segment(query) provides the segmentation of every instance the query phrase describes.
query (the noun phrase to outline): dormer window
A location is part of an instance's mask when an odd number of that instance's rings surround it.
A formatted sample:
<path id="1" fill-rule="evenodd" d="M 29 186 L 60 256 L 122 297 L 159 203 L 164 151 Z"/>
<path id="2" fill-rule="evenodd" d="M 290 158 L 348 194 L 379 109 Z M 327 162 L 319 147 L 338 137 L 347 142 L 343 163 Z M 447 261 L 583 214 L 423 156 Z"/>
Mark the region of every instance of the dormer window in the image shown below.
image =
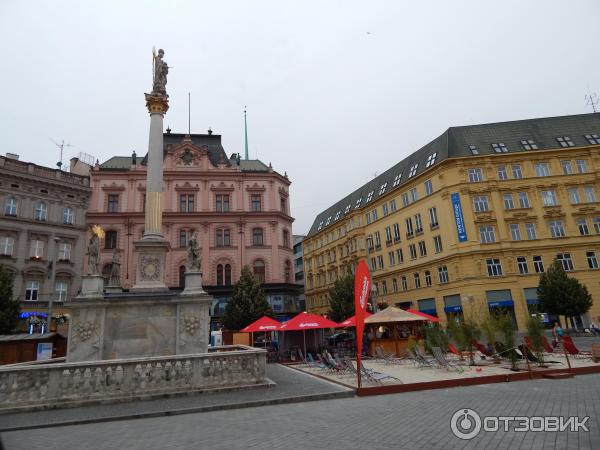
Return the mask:
<path id="1" fill-rule="evenodd" d="M 359 198 L 356 202 L 355 207 L 355 209 L 360 207 L 361 206 L 362 198 L 363 197 Z"/>
<path id="2" fill-rule="evenodd" d="M 321 230 L 321 229 L 323 225 L 323 221 L 321 221 L 318 226 L 318 230 L 317 228 L 318 231 Z"/>
<path id="3" fill-rule="evenodd" d="M 478 155 L 479 153 L 477 146 L 473 145 L 469 145 L 469 151 L 470 151 L 472 155 Z"/>
<path id="4" fill-rule="evenodd" d="M 387 186 L 387 182 L 382 185 L 381 186 L 379 191 L 379 195 L 382 195 L 385 191 Z"/>
<path id="5" fill-rule="evenodd" d="M 399 174 L 395 176 L 393 183 L 393 187 L 395 187 L 399 185 L 401 180 L 402 174 L 403 173 L 399 173 Z"/>
<path id="6" fill-rule="evenodd" d="M 437 153 L 432 153 L 434 154 L 429 155 L 427 159 L 426 166 L 426 168 L 428 168 L 435 164 Z"/>
<path id="7" fill-rule="evenodd" d="M 600 138 L 598 134 L 586 134 L 585 137 L 589 144 L 600 144 Z"/>
<path id="8" fill-rule="evenodd" d="M 371 191 L 368 195 L 366 201 L 367 203 L 371 201 L 373 196 L 374 191 Z"/>
<path id="9" fill-rule="evenodd" d="M 329 216 L 326 221 L 325 226 L 328 226 L 329 225 L 331 220 L 331 216 Z"/>
<path id="10" fill-rule="evenodd" d="M 569 136 L 559 136 L 561 137 L 556 137 L 556 140 L 562 148 L 574 147 L 575 145 L 574 143 Z"/>
<path id="11" fill-rule="evenodd" d="M 538 149 L 538 147 L 536 143 L 532 140 L 531 139 L 527 140 L 521 140 L 520 143 L 524 151 L 525 150 L 533 150 Z"/>
<path id="12" fill-rule="evenodd" d="M 344 214 L 347 214 L 351 208 L 351 203 L 350 205 L 349 203 L 345 209 Z"/>
<path id="13" fill-rule="evenodd" d="M 508 152 L 508 150 L 505 144 L 501 142 L 497 143 L 492 143 L 491 146 L 495 153 L 504 153 Z"/>
<path id="14" fill-rule="evenodd" d="M 335 216 L 334 219 L 334 221 L 337 221 L 341 213 L 341 211 L 338 211 Z"/>
<path id="15" fill-rule="evenodd" d="M 411 166 L 409 173 L 409 178 L 411 178 L 416 174 L 418 167 L 418 163 Z"/>

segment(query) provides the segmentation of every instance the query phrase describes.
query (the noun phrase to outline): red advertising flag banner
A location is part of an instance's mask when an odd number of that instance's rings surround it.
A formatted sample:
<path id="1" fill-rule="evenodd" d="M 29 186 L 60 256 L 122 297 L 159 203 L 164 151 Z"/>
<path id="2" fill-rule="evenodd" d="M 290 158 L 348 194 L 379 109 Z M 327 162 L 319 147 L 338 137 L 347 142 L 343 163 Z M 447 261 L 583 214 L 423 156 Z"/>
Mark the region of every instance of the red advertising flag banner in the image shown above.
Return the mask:
<path id="1" fill-rule="evenodd" d="M 362 349 L 362 345 L 365 315 L 369 293 L 370 293 L 371 279 L 368 267 L 365 261 L 361 260 L 356 267 L 354 287 L 355 307 L 356 339 L 357 337 L 357 362 L 358 386 L 360 389 L 360 375 L 361 371 L 360 366 L 360 360 Z"/>

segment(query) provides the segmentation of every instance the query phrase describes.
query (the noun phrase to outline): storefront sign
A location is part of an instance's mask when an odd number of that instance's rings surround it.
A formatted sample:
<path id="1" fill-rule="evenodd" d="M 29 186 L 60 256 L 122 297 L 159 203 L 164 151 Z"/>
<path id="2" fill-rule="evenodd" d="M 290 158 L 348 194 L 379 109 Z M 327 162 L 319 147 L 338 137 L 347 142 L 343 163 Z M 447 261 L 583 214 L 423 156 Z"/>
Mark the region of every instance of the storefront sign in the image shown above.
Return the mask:
<path id="1" fill-rule="evenodd" d="M 451 193 L 451 198 L 453 211 L 455 219 L 458 237 L 458 242 L 463 242 L 467 241 L 467 237 L 465 225 L 461 206 L 459 193 Z"/>

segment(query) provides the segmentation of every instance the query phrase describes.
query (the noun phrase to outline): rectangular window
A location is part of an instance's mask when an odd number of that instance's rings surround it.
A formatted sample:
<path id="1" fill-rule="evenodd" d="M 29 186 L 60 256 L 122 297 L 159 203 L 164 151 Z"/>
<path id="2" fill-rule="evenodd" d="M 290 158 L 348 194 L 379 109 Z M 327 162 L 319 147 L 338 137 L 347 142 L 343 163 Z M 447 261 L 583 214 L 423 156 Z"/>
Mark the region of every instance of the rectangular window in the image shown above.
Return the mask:
<path id="1" fill-rule="evenodd" d="M 521 140 L 520 143 L 522 147 L 523 150 L 533 150 L 538 149 L 538 147 L 534 141 L 530 139 L 526 140 Z"/>
<path id="2" fill-rule="evenodd" d="M 397 211 L 397 207 L 396 200 L 394 199 L 390 201 L 389 204 L 390 211 L 393 212 Z"/>
<path id="3" fill-rule="evenodd" d="M 414 236 L 414 232 L 413 227 L 412 218 L 408 217 L 410 218 L 405 219 L 406 229 L 406 234 L 407 238 L 411 238 Z"/>
<path id="4" fill-rule="evenodd" d="M 585 137 L 588 142 L 588 143 L 593 145 L 596 144 L 600 144 L 600 137 L 596 134 L 586 134 Z"/>
<path id="5" fill-rule="evenodd" d="M 57 281 L 55 285 L 55 288 L 56 300 L 60 302 L 63 302 L 67 300 L 68 292 L 68 283 L 64 281 Z"/>
<path id="6" fill-rule="evenodd" d="M 389 213 L 388 204 L 386 203 L 385 202 L 382 206 L 382 208 L 383 216 L 387 216 Z"/>
<path id="7" fill-rule="evenodd" d="M 185 229 L 181 229 L 179 232 L 179 247 L 184 248 L 187 246 L 187 232 Z"/>
<path id="8" fill-rule="evenodd" d="M 430 209 L 429 207 L 430 227 L 432 229 L 434 229 L 439 226 L 436 207 L 431 207 Z"/>
<path id="9" fill-rule="evenodd" d="M 503 197 L 504 204 L 504 208 L 505 210 L 509 210 L 514 209 L 514 204 L 512 194 L 504 194 Z"/>
<path id="10" fill-rule="evenodd" d="M 519 224 L 509 224 L 510 234 L 511 232 L 511 238 L 513 241 L 517 241 L 521 240 L 521 237 Z"/>
<path id="11" fill-rule="evenodd" d="M 438 272 L 439 280 L 440 284 L 444 284 L 449 282 L 449 278 L 448 273 L 447 266 L 443 265 L 438 267 Z"/>
<path id="12" fill-rule="evenodd" d="M 70 261 L 71 257 L 71 249 L 72 247 L 70 243 L 59 243 L 58 250 L 58 260 L 61 261 Z"/>
<path id="13" fill-rule="evenodd" d="M 112 213 L 117 213 L 119 209 L 118 205 L 119 201 L 119 195 L 115 194 L 108 194 L 107 212 Z"/>
<path id="14" fill-rule="evenodd" d="M 373 222 L 377 220 L 378 218 L 378 214 L 377 209 L 375 209 L 371 211 L 372 220 Z"/>
<path id="15" fill-rule="evenodd" d="M 374 233 L 375 243 L 375 249 L 377 250 L 381 248 L 381 239 L 379 231 L 377 231 Z"/>
<path id="16" fill-rule="evenodd" d="M 588 235 L 590 234 L 586 219 L 584 218 L 580 218 L 576 220 L 576 222 L 581 236 L 582 235 Z"/>
<path id="17" fill-rule="evenodd" d="M 570 147 L 574 147 L 575 145 L 574 143 L 569 136 L 559 136 L 561 137 L 556 137 L 556 141 L 558 142 L 561 147 L 565 148 Z"/>
<path id="18" fill-rule="evenodd" d="M 411 202 L 415 202 L 418 200 L 418 196 L 417 189 L 416 187 L 409 190 L 410 194 Z"/>
<path id="19" fill-rule="evenodd" d="M 419 213 L 415 215 L 415 231 L 418 235 L 419 234 L 423 232 L 423 227 L 422 223 L 421 214 Z"/>
<path id="20" fill-rule="evenodd" d="M 388 252 L 389 264 L 390 266 L 394 266 L 395 264 L 395 254 L 392 250 L 392 252 Z"/>
<path id="21" fill-rule="evenodd" d="M 4 211 L 5 215 L 10 216 L 16 216 L 17 214 L 17 201 L 15 198 L 11 197 L 6 199 Z"/>
<path id="22" fill-rule="evenodd" d="M 508 175 L 506 169 L 507 168 L 503 165 L 497 167 L 497 172 L 499 181 L 500 180 L 506 180 L 508 179 Z"/>
<path id="23" fill-rule="evenodd" d="M 549 223 L 550 233 L 552 238 L 565 237 L 566 235 L 563 222 L 559 220 L 552 220 L 554 221 L 549 221 Z"/>
<path id="24" fill-rule="evenodd" d="M 44 250 L 44 242 L 40 240 L 32 240 L 30 246 L 30 258 L 37 259 L 41 259 L 43 258 Z"/>
<path id="25" fill-rule="evenodd" d="M 397 249 L 396 252 L 396 258 L 398 262 L 398 264 L 402 264 L 404 261 L 403 254 L 403 250 L 401 249 Z"/>
<path id="26" fill-rule="evenodd" d="M 508 150 L 505 144 L 501 142 L 499 143 L 492 143 L 491 146 L 495 153 L 504 153 L 508 152 Z"/>
<path id="27" fill-rule="evenodd" d="M 74 222 L 74 211 L 71 207 L 67 207 L 63 209 L 63 223 L 66 224 L 72 225 Z"/>
<path id="28" fill-rule="evenodd" d="M 14 238 L 10 236 L 0 236 L 0 255 L 3 256 L 12 256 L 14 248 Z"/>
<path id="29" fill-rule="evenodd" d="M 421 287 L 420 277 L 419 273 L 414 273 L 413 275 L 415 289 L 416 287 L 417 289 Z"/>
<path id="30" fill-rule="evenodd" d="M 425 282 L 426 286 L 431 286 L 432 284 L 432 279 L 430 271 L 425 271 Z"/>
<path id="31" fill-rule="evenodd" d="M 435 253 L 441 253 L 443 250 L 441 236 L 438 235 L 433 237 L 434 247 Z"/>
<path id="32" fill-rule="evenodd" d="M 398 279 L 394 278 L 392 280 L 392 289 L 393 293 L 397 293 L 398 291 L 398 285 L 397 280 Z"/>
<path id="33" fill-rule="evenodd" d="M 517 195 L 518 193 L 519 204 L 520 208 L 528 208 L 531 206 L 530 205 L 527 192 L 518 192 Z"/>
<path id="34" fill-rule="evenodd" d="M 25 300 L 29 300 L 33 301 L 38 300 L 39 285 L 39 281 L 27 281 L 26 283 Z"/>
<path id="35" fill-rule="evenodd" d="M 596 193 L 595 192 L 595 188 L 592 186 L 584 186 L 584 193 L 586 201 L 587 202 L 591 203 L 597 201 Z"/>
<path id="36" fill-rule="evenodd" d="M 486 260 L 488 274 L 490 277 L 501 276 L 503 275 L 500 259 L 492 258 Z"/>
<path id="37" fill-rule="evenodd" d="M 541 177 L 550 176 L 550 171 L 549 164 L 546 162 L 542 162 L 538 163 L 535 163 L 534 166 L 535 173 L 537 177 Z"/>
<path id="38" fill-rule="evenodd" d="M 251 197 L 251 211 L 255 212 L 259 212 L 262 211 L 262 202 L 261 195 L 259 194 L 252 194 Z"/>
<path id="39" fill-rule="evenodd" d="M 394 242 L 399 242 L 400 240 L 400 236 L 399 225 L 398 223 L 394 223 L 393 228 L 394 238 Z"/>
<path id="40" fill-rule="evenodd" d="M 375 271 L 377 270 L 376 259 L 377 258 L 373 257 L 370 259 L 371 267 L 371 271 Z"/>
<path id="41" fill-rule="evenodd" d="M 543 202 L 543 206 L 547 207 L 550 206 L 557 206 L 558 204 L 557 196 L 555 191 L 553 190 L 550 190 L 546 191 L 541 191 L 541 194 Z"/>
<path id="42" fill-rule="evenodd" d="M 523 275 L 528 273 L 528 266 L 526 257 L 522 256 L 518 256 L 520 257 L 517 257 L 517 262 L 519 273 Z"/>
<path id="43" fill-rule="evenodd" d="M 414 244 L 410 244 L 409 247 L 410 256 L 411 260 L 415 260 L 417 257 L 416 245 Z"/>
<path id="44" fill-rule="evenodd" d="M 561 162 L 561 166 L 563 170 L 563 174 L 565 175 L 569 175 L 573 174 L 573 172 L 572 165 L 570 160 L 564 160 L 562 161 Z"/>
<path id="45" fill-rule="evenodd" d="M 404 208 L 410 204 L 409 200 L 408 193 L 403 193 L 401 197 L 402 199 L 402 203 Z"/>
<path id="46" fill-rule="evenodd" d="M 425 195 L 427 196 L 432 194 L 433 192 L 433 188 L 431 180 L 426 180 L 424 184 L 425 191 Z"/>
<path id="47" fill-rule="evenodd" d="M 591 269 L 598 269 L 599 267 L 595 252 L 593 251 L 587 251 L 586 254 L 587 261 L 588 263 L 588 267 Z"/>
<path id="48" fill-rule="evenodd" d="M 537 239 L 537 235 L 536 228 L 534 223 L 525 223 L 525 228 L 528 240 L 532 240 Z"/>
<path id="49" fill-rule="evenodd" d="M 532 260 L 533 258 L 534 269 L 536 273 L 544 273 L 544 266 L 543 261 L 541 256 L 533 256 Z"/>
<path id="50" fill-rule="evenodd" d="M 378 255 L 377 258 L 378 264 L 378 268 L 381 270 L 385 269 L 384 268 L 384 264 L 383 257 L 382 255 Z"/>
<path id="51" fill-rule="evenodd" d="M 573 271 L 574 267 L 572 259 L 570 253 L 560 253 L 556 255 L 556 259 L 560 262 L 561 262 L 564 270 L 567 271 Z"/>
<path id="52" fill-rule="evenodd" d="M 391 229 L 389 226 L 385 228 L 386 240 L 386 245 L 391 245 L 392 241 L 392 238 Z"/>
<path id="53" fill-rule="evenodd" d="M 228 212 L 230 211 L 229 204 L 229 195 L 227 194 L 216 194 L 215 199 L 216 207 L 216 211 L 219 212 Z"/>
<path id="54" fill-rule="evenodd" d="M 479 153 L 477 146 L 473 145 L 469 145 L 468 147 L 472 155 L 478 155 Z"/>
<path id="55" fill-rule="evenodd" d="M 480 240 L 481 243 L 492 243 L 496 242 L 495 235 L 495 230 L 493 226 L 479 226 Z"/>
<path id="56" fill-rule="evenodd" d="M 469 182 L 479 182 L 483 181 L 483 176 L 482 169 L 480 168 L 470 168 L 472 169 L 468 169 L 468 176 Z"/>
<path id="57" fill-rule="evenodd" d="M 366 215 L 365 213 L 366 224 L 370 224 L 371 222 L 371 215 L 372 214 L 368 213 Z"/>
<path id="58" fill-rule="evenodd" d="M 401 278 L 401 282 L 402 290 L 404 291 L 408 290 L 408 286 L 406 276 L 402 276 Z"/>
<path id="59" fill-rule="evenodd" d="M 579 195 L 578 188 L 574 187 L 570 188 L 568 188 L 568 192 L 570 201 L 571 204 L 575 205 L 580 203 L 580 199 Z"/>
<path id="60" fill-rule="evenodd" d="M 180 194 L 180 206 L 179 211 L 182 212 L 188 213 L 189 212 L 193 212 L 194 210 L 194 195 L 192 194 Z"/>
<path id="61" fill-rule="evenodd" d="M 512 175 L 514 179 L 519 179 L 523 178 L 522 172 L 522 168 L 520 164 L 513 164 L 511 167 L 512 171 Z"/>
<path id="62" fill-rule="evenodd" d="M 419 249 L 419 253 L 421 257 L 425 257 L 427 254 L 426 245 L 424 241 L 419 241 L 418 243 Z"/>
<path id="63" fill-rule="evenodd" d="M 485 212 L 489 211 L 488 202 L 488 197 L 486 196 L 475 196 L 474 199 L 474 206 L 475 212 Z"/>
<path id="64" fill-rule="evenodd" d="M 592 218 L 592 223 L 596 234 L 600 234 L 600 217 L 596 217 Z"/>
<path id="65" fill-rule="evenodd" d="M 382 281 L 382 294 L 385 295 L 387 294 L 387 283 L 384 279 L 384 281 Z"/>

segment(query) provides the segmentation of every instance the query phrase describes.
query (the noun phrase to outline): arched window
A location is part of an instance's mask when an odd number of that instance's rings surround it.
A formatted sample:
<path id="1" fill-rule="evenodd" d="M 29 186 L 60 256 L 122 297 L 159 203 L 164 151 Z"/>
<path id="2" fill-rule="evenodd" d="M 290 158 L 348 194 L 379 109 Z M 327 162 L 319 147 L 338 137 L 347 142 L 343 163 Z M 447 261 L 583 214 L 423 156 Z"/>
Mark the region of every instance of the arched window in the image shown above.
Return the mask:
<path id="1" fill-rule="evenodd" d="M 74 222 L 74 211 L 73 209 L 69 207 L 65 207 L 63 211 L 63 220 L 64 224 L 73 224 Z"/>
<path id="2" fill-rule="evenodd" d="M 223 285 L 224 269 L 222 264 L 218 264 L 220 265 L 217 265 L 217 284 L 218 286 L 222 286 Z"/>
<path id="3" fill-rule="evenodd" d="M 291 276 L 291 265 L 289 260 L 286 260 L 284 264 L 284 281 L 287 283 L 292 283 Z"/>
<path id="4" fill-rule="evenodd" d="M 254 228 L 252 231 L 252 245 L 255 246 L 260 246 L 264 245 L 263 230 L 260 228 Z"/>
<path id="5" fill-rule="evenodd" d="M 290 247 L 290 244 L 289 233 L 287 230 L 283 230 L 283 246 L 286 247 Z"/>
<path id="6" fill-rule="evenodd" d="M 178 272 L 179 274 L 179 286 L 180 288 L 184 288 L 185 286 L 185 275 L 186 269 L 185 265 L 181 265 L 179 268 Z"/>
<path id="7" fill-rule="evenodd" d="M 36 203 L 36 206 L 34 214 L 34 219 L 40 221 L 46 221 L 47 219 L 47 206 L 42 202 L 40 201 Z"/>
<path id="8" fill-rule="evenodd" d="M 118 236 L 117 231 L 113 230 L 110 230 L 105 232 L 105 249 L 115 249 L 117 248 L 117 244 Z"/>
<path id="9" fill-rule="evenodd" d="M 227 247 L 231 245 L 230 236 L 230 230 L 227 228 L 219 228 L 216 232 L 216 245 L 217 247 L 221 247 L 225 246 Z"/>
<path id="10" fill-rule="evenodd" d="M 231 279 L 231 266 L 230 264 L 226 264 L 225 267 L 225 285 L 227 285 L 228 286 L 232 284 Z"/>
<path id="11" fill-rule="evenodd" d="M 5 203 L 4 214 L 8 216 L 16 216 L 17 214 L 17 200 L 13 197 L 11 197 L 6 199 Z"/>
<path id="12" fill-rule="evenodd" d="M 186 247 L 187 245 L 187 239 L 188 235 L 187 230 L 183 229 L 180 229 L 179 234 L 179 247 Z"/>
<path id="13" fill-rule="evenodd" d="M 253 273 L 256 280 L 260 283 L 265 283 L 265 265 L 263 261 L 261 260 L 256 260 L 253 265 Z"/>

